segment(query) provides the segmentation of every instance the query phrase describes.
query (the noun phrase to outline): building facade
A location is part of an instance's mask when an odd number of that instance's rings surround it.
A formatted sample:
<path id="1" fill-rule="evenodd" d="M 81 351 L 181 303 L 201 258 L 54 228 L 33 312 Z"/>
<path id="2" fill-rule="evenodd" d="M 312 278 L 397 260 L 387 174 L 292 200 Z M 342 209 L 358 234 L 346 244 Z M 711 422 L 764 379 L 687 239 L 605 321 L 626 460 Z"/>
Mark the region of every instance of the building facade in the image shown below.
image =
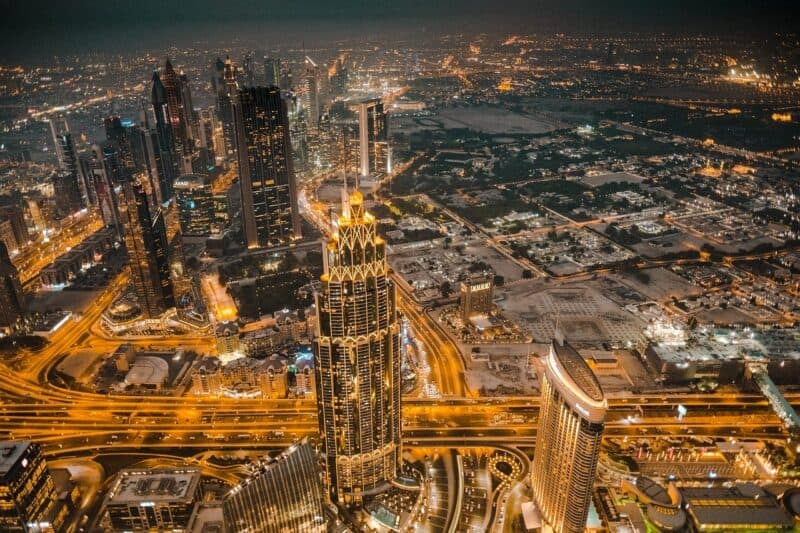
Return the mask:
<path id="1" fill-rule="evenodd" d="M 235 104 L 237 152 L 239 162 L 242 222 L 246 245 L 250 248 L 264 247 L 285 244 L 300 237 L 301 233 L 287 111 L 287 107 L 277 87 L 254 87 L 239 89 Z"/>
<path id="2" fill-rule="evenodd" d="M 365 178 L 385 175 L 389 170 L 390 158 L 387 133 L 387 120 L 383 105 L 380 99 L 372 99 L 359 104 L 358 110 L 359 122 L 359 148 L 360 176 Z"/>
<path id="3" fill-rule="evenodd" d="M 348 504 L 360 502 L 364 494 L 395 478 L 401 460 L 400 371 L 400 341 L 395 298 L 395 288 L 389 276 L 385 241 L 376 235 L 376 222 L 373 216 L 365 211 L 361 193 L 355 190 L 343 207 L 336 232 L 325 250 L 325 272 L 322 277 L 322 290 L 317 294 L 318 332 L 315 342 L 317 399 L 320 413 L 319 420 L 331 501 Z"/>
<path id="4" fill-rule="evenodd" d="M 474 277 L 460 283 L 460 306 L 462 319 L 466 324 L 473 315 L 487 315 L 492 313 L 493 309 L 493 279 L 485 277 Z"/>
<path id="5" fill-rule="evenodd" d="M 201 498 L 201 472 L 199 468 L 178 468 L 172 469 L 137 470 L 124 470 L 119 473 L 107 495 L 104 504 L 107 527 L 106 531 L 118 532 L 131 531 L 182 531 L 186 529 L 197 504 Z"/>
<path id="6" fill-rule="evenodd" d="M 38 444 L 27 441 L 0 442 L 0 531 L 7 533 L 39 533 L 52 531 L 59 532 L 64 525 L 68 509 L 60 509 L 55 484 Z"/>
<path id="7" fill-rule="evenodd" d="M 219 227 L 216 220 L 216 206 L 211 181 L 207 176 L 199 175 L 183 175 L 176 181 L 174 186 L 178 207 L 181 231 L 184 235 L 208 236 L 219 231 Z"/>
<path id="8" fill-rule="evenodd" d="M 327 530 L 324 512 L 324 495 L 314 450 L 308 441 L 304 440 L 286 450 L 276 459 L 263 462 L 254 474 L 231 490 L 223 501 L 223 513 L 227 530 L 231 533 L 323 533 Z"/>
<path id="9" fill-rule="evenodd" d="M 599 454 L 607 406 L 602 389 L 588 365 L 576 350 L 563 341 L 553 341 L 544 363 L 541 390 L 540 416 L 532 468 L 532 480 L 533 496 L 548 530 L 557 533 L 584 533 Z"/>
<path id="10" fill-rule="evenodd" d="M 161 211 L 157 208 L 153 214 L 144 188 L 139 184 L 128 182 L 123 185 L 123 190 L 120 196 L 120 215 L 123 223 L 125 244 L 128 251 L 131 277 L 143 315 L 148 318 L 155 318 L 176 305 L 170 268 L 168 244 L 164 220 Z"/>
<path id="11" fill-rule="evenodd" d="M 0 240 L 0 330 L 7 329 L 11 327 L 21 317 L 25 310 L 25 302 L 23 290 L 20 281 L 18 270 L 11 260 L 6 245 Z"/>

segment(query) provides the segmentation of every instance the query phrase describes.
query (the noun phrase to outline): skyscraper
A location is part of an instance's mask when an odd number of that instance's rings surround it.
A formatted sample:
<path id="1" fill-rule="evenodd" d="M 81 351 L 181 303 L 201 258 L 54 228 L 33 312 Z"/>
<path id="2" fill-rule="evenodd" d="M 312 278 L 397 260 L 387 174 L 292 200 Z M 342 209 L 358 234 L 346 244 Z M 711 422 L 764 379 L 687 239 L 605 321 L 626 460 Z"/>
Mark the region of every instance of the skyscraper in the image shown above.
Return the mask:
<path id="1" fill-rule="evenodd" d="M 361 177 L 377 176 L 385 174 L 388 170 L 387 168 L 389 155 L 388 150 L 386 122 L 386 116 L 381 99 L 372 99 L 359 104 L 360 173 Z"/>
<path id="2" fill-rule="evenodd" d="M 191 105 L 191 95 L 186 76 L 176 72 L 170 60 L 167 59 L 161 75 L 161 81 L 163 85 L 167 116 L 170 125 L 177 160 L 178 174 L 192 172 L 191 161 L 194 150 L 194 143 L 192 129 L 193 119 Z"/>
<path id="3" fill-rule="evenodd" d="M 246 245 L 251 248 L 284 244 L 301 236 L 286 104 L 281 97 L 278 87 L 253 87 L 240 89 L 235 104 L 236 136 L 240 178 L 242 222 Z"/>
<path id="4" fill-rule="evenodd" d="M 0 330 L 6 329 L 15 324 L 24 311 L 25 306 L 24 295 L 19 276 L 19 272 L 11 260 L 9 254 L 8 249 L 5 243 L 0 240 Z"/>
<path id="5" fill-rule="evenodd" d="M 58 171 L 51 176 L 51 180 L 54 191 L 54 196 L 58 214 L 62 217 L 66 217 L 80 210 L 83 206 L 78 174 L 77 172 Z"/>
<path id="6" fill-rule="evenodd" d="M 316 63 L 310 57 L 306 56 L 304 62 L 303 91 L 303 106 L 305 110 L 308 127 L 311 129 L 316 128 L 319 118 L 320 112 L 318 68 Z"/>
<path id="7" fill-rule="evenodd" d="M 492 313 L 493 307 L 493 279 L 490 277 L 480 276 L 476 276 L 460 282 L 460 306 L 462 320 L 466 323 L 474 315 L 487 315 Z"/>
<path id="8" fill-rule="evenodd" d="M 85 176 L 82 174 L 78 156 L 72 135 L 69 130 L 68 124 L 66 120 L 63 121 L 64 127 L 64 131 L 58 132 L 55 123 L 51 119 L 50 126 L 56 153 L 58 158 L 59 170 L 65 173 L 73 174 L 78 185 L 83 203 L 88 206 L 93 205 L 90 201 L 90 194 Z"/>
<path id="9" fill-rule="evenodd" d="M 256 472 L 247 479 L 233 488 L 223 500 L 223 514 L 226 527 L 230 533 L 281 533 L 290 531 L 294 533 L 323 533 L 327 530 L 324 515 L 324 497 L 314 451 L 309 442 L 305 440 L 285 450 L 278 458 L 260 464 Z"/>
<path id="10" fill-rule="evenodd" d="M 114 186 L 109 175 L 109 167 L 106 163 L 104 150 L 99 145 L 93 145 L 91 151 L 87 154 L 82 154 L 80 159 L 81 171 L 89 184 L 89 191 L 92 204 L 98 206 L 103 220 L 106 225 L 115 227 L 121 237 L 120 218 Z"/>
<path id="11" fill-rule="evenodd" d="M 237 95 L 238 87 L 236 79 L 236 68 L 231 60 L 228 56 L 224 62 L 218 58 L 215 64 L 215 75 L 212 80 L 212 84 L 216 92 L 216 99 L 217 109 L 222 126 L 223 134 L 226 146 L 226 153 L 219 153 L 218 156 L 222 156 L 226 159 L 233 154 L 236 148 L 235 115 L 234 117 L 233 101 Z"/>
<path id="12" fill-rule="evenodd" d="M 123 123 L 119 116 L 111 116 L 104 119 L 104 125 L 107 141 L 112 146 L 121 166 L 129 176 L 135 172 L 135 168 L 129 133 Z"/>
<path id="13" fill-rule="evenodd" d="M 155 148 L 159 155 L 163 175 L 159 175 L 159 186 L 162 198 L 166 200 L 172 197 L 172 185 L 178 173 L 178 167 L 177 158 L 180 157 L 176 150 L 174 135 L 168 103 L 167 91 L 157 72 L 154 72 L 152 80 L 151 102 L 153 106 L 155 118 L 155 129 L 157 144 Z"/>
<path id="14" fill-rule="evenodd" d="M 365 492 L 395 478 L 401 459 L 400 370 L 400 341 L 395 300 L 395 288 L 389 276 L 385 241 L 377 235 L 375 218 L 364 210 L 362 193 L 354 191 L 345 203 L 333 237 L 325 249 L 325 272 L 321 278 L 322 288 L 317 295 L 318 329 L 314 344 L 320 431 L 331 500 L 348 504 L 360 502 Z"/>
<path id="15" fill-rule="evenodd" d="M 533 497 L 547 526 L 556 533 L 582 533 L 585 529 L 601 442 L 607 405 L 603 392 L 595 376 L 580 354 L 562 339 L 552 342 L 544 364 L 538 432 L 532 467 Z"/>
<path id="16" fill-rule="evenodd" d="M 128 251 L 131 277 L 143 315 L 149 318 L 159 317 L 166 310 L 176 306 L 170 274 L 169 253 L 165 224 L 161 211 L 157 208 L 153 214 L 145 191 L 141 184 L 128 181 L 124 184 L 120 196 L 120 213 L 124 230 L 124 240 Z"/>
<path id="17" fill-rule="evenodd" d="M 217 221 L 212 182 L 208 176 L 196 175 L 186 175 L 180 177 L 175 186 L 180 223 L 182 233 L 188 235 L 202 235 L 207 236 L 218 231 L 219 227 Z"/>
<path id="18" fill-rule="evenodd" d="M 26 533 L 44 531 L 61 531 L 68 511 L 65 507 L 60 510 L 54 482 L 38 444 L 27 441 L 0 442 L 0 531 L 7 533 Z"/>
<path id="19" fill-rule="evenodd" d="M 280 86 L 280 63 L 277 59 L 269 57 L 264 57 L 265 86 Z"/>

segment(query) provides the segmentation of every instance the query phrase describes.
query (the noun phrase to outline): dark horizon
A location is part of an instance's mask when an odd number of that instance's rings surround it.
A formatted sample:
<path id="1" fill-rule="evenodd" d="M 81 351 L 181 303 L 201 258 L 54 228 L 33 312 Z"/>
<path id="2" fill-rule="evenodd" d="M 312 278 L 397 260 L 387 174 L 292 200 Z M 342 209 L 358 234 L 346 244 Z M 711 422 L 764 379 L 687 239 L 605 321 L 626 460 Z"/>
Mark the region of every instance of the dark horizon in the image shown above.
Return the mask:
<path id="1" fill-rule="evenodd" d="M 343 40 L 379 40 L 424 39 L 444 33 L 522 33 L 592 35 L 648 34 L 653 33 L 721 35 L 727 37 L 761 36 L 794 30 L 799 20 L 791 1 L 777 0 L 769 2 L 770 9 L 743 0 L 694 2 L 681 0 L 652 4 L 635 0 L 612 0 L 600 3 L 588 0 L 500 0 L 490 3 L 477 0 L 452 0 L 441 2 L 414 0 L 403 2 L 349 0 L 335 3 L 315 0 L 294 4 L 274 1 L 234 0 L 224 3 L 202 0 L 187 5 L 144 0 L 134 3 L 111 0 L 104 2 L 80 0 L 67 4 L 38 0 L 23 2 L 0 0 L 0 11 L 3 15 L 0 25 L 0 62 L 10 64 L 21 61 L 48 59 L 54 56 L 167 48 L 202 43 L 215 45 L 312 46 Z"/>

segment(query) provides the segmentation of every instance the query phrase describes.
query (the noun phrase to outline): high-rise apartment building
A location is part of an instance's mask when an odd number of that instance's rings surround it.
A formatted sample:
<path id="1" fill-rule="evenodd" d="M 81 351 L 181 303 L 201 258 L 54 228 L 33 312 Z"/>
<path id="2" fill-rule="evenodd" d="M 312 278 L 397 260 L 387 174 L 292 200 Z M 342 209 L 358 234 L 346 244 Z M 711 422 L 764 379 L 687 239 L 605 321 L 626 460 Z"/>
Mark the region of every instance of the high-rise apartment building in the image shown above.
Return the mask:
<path id="1" fill-rule="evenodd" d="M 186 175 L 180 177 L 175 184 L 176 196 L 181 230 L 184 235 L 198 235 L 207 236 L 220 230 L 216 220 L 216 211 L 212 183 L 208 176 L 196 175 Z"/>
<path id="2" fill-rule="evenodd" d="M 383 104 L 379 98 L 360 103 L 358 108 L 359 122 L 360 175 L 364 178 L 384 175 L 389 171 L 388 167 L 390 160 L 389 148 L 387 138 L 387 122 Z"/>
<path id="3" fill-rule="evenodd" d="M 389 276 L 385 241 L 377 235 L 375 218 L 365 211 L 362 194 L 355 190 L 345 203 L 333 237 L 325 249 L 325 272 L 322 277 L 322 288 L 317 295 L 318 335 L 314 342 L 320 431 L 331 501 L 348 504 L 362 501 L 363 494 L 395 478 L 401 460 L 400 367 L 401 355 L 394 286 Z"/>
<path id="4" fill-rule="evenodd" d="M 38 444 L 28 441 L 0 442 L 0 531 L 7 533 L 26 533 L 61 532 L 69 509 L 58 505 L 58 497 L 53 479 Z"/>
<path id="5" fill-rule="evenodd" d="M 310 130 L 316 128 L 320 117 L 319 73 L 318 65 L 310 58 L 306 56 L 304 61 L 303 90 L 303 106 L 306 114 L 307 124 Z"/>
<path id="6" fill-rule="evenodd" d="M 109 167 L 105 159 L 106 154 L 100 146 L 94 144 L 88 154 L 82 154 L 79 160 L 82 174 L 87 182 L 91 206 L 97 206 L 106 225 L 116 228 L 121 236 L 120 218 L 114 186 L 109 171 Z"/>
<path id="7" fill-rule="evenodd" d="M 160 78 L 163 85 L 167 116 L 171 129 L 179 173 L 192 173 L 191 163 L 194 147 L 193 125 L 194 121 L 190 90 L 187 77 L 182 73 L 176 72 L 170 60 L 167 59 Z"/>
<path id="8" fill-rule="evenodd" d="M 268 57 L 264 57 L 265 86 L 280 86 L 280 63 L 278 59 Z"/>
<path id="9" fill-rule="evenodd" d="M 475 315 L 487 315 L 492 313 L 493 307 L 493 280 L 491 277 L 477 276 L 468 279 L 461 282 L 459 291 L 461 316 L 464 322 L 468 322 L 471 317 Z"/>
<path id="10" fill-rule="evenodd" d="M 278 457 L 259 464 L 255 473 L 231 490 L 223 501 L 223 514 L 227 531 L 231 533 L 281 533 L 290 531 L 294 533 L 323 533 L 327 530 L 324 512 L 324 495 L 314 450 L 308 441 L 304 440 L 286 450 Z"/>
<path id="11" fill-rule="evenodd" d="M 164 219 L 160 209 L 151 212 L 151 207 L 144 189 L 140 183 L 127 182 L 123 186 L 120 196 L 119 209 L 123 227 L 124 239 L 128 252 L 132 280 L 142 313 L 145 317 L 152 318 L 158 317 L 166 310 L 175 306 L 175 300 L 172 281 L 170 274 L 169 250 Z"/>
<path id="12" fill-rule="evenodd" d="M 105 531 L 117 532 L 146 531 L 186 531 L 193 513 L 201 499 L 201 472 L 199 468 L 149 469 L 147 470 L 126 469 L 120 472 L 115 479 L 104 501 Z"/>
<path id="13" fill-rule="evenodd" d="M 112 146 L 121 166 L 125 171 L 128 176 L 133 175 L 136 170 L 132 150 L 129 130 L 131 125 L 128 121 L 124 124 L 119 116 L 111 116 L 104 119 L 104 125 L 107 141 Z"/>
<path id="14" fill-rule="evenodd" d="M 607 403 L 598 381 L 583 357 L 570 345 L 559 339 L 551 343 L 549 352 L 544 361 L 544 369 L 541 381 L 541 399 L 537 439 L 532 467 L 533 498 L 547 527 L 555 533 L 584 533 L 604 428 Z"/>
<path id="15" fill-rule="evenodd" d="M 169 108 L 167 90 L 158 73 L 154 71 L 152 82 L 151 100 L 153 107 L 155 119 L 155 129 L 157 145 L 154 149 L 158 152 L 164 176 L 159 176 L 161 197 L 165 201 L 173 196 L 172 185 L 178 174 L 179 164 L 178 160 L 181 156 L 176 149 L 175 136 L 172 126 L 171 112 Z"/>
<path id="16" fill-rule="evenodd" d="M 216 103 L 217 111 L 222 127 L 223 136 L 226 148 L 224 152 L 215 154 L 226 159 L 233 155 L 236 148 L 236 135 L 233 103 L 238 91 L 238 86 L 236 78 L 236 68 L 231 59 L 227 56 L 224 62 L 218 58 L 215 64 L 215 73 L 212 79 L 212 85 L 216 93 Z"/>
<path id="17" fill-rule="evenodd" d="M 240 178 L 242 223 L 246 245 L 251 248 L 279 245 L 300 238 L 301 233 L 287 111 L 287 107 L 277 87 L 254 87 L 240 89 L 234 105 L 236 121 L 236 136 Z"/>
<path id="18" fill-rule="evenodd" d="M 13 263 L 10 258 L 7 246 L 4 242 L 0 240 L 0 330 L 7 329 L 15 323 L 23 313 L 25 308 L 25 303 L 23 290 L 20 282 L 18 270 Z"/>
<path id="19" fill-rule="evenodd" d="M 81 209 L 83 206 L 82 196 L 79 181 L 79 177 L 77 172 L 58 171 L 51 176 L 51 182 L 53 186 L 54 196 L 57 212 L 62 218 L 72 215 Z"/>

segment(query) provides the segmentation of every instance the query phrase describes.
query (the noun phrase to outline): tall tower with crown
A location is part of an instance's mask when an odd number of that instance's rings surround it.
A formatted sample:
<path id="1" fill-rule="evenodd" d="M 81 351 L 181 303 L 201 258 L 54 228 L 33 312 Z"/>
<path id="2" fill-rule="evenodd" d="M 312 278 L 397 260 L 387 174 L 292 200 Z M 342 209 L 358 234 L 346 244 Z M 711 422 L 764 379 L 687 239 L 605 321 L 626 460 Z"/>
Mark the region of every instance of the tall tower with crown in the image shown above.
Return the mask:
<path id="1" fill-rule="evenodd" d="M 317 392 L 321 438 L 331 501 L 344 504 L 359 504 L 363 497 L 396 477 L 401 458 L 400 369 L 400 341 L 396 307 L 395 287 L 389 276 L 385 241 L 376 234 L 376 219 L 365 210 L 363 195 L 356 189 L 343 205 L 343 212 L 336 222 L 335 232 L 325 248 L 325 268 L 321 291 L 317 294 L 318 328 L 315 345 Z"/>

